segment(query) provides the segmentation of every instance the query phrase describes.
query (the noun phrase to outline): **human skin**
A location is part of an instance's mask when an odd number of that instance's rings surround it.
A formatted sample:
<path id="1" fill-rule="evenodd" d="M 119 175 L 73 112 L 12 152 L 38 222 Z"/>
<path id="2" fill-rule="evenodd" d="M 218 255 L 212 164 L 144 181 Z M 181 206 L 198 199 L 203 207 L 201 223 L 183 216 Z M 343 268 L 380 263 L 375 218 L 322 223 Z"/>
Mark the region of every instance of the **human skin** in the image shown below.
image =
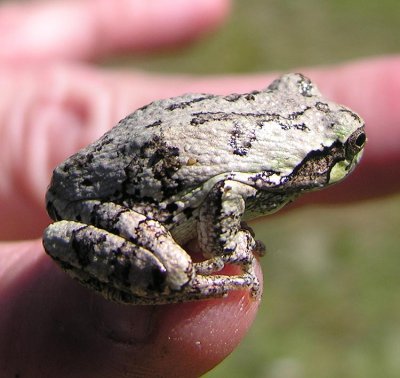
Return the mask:
<path id="1" fill-rule="evenodd" d="M 111 0 L 88 1 L 0 7 L 0 42 L 3 47 L 0 54 L 0 233 L 3 241 L 0 248 L 0 376 L 38 377 L 43 376 L 71 377 L 168 376 L 195 377 L 211 369 L 234 349 L 246 333 L 256 314 L 259 302 L 250 300 L 246 292 L 236 292 L 223 299 L 162 306 L 125 306 L 112 303 L 75 283 L 56 266 L 43 251 L 40 238 L 42 230 L 49 222 L 43 203 L 44 194 L 54 167 L 71 154 L 100 136 L 126 114 L 152 100 L 192 92 L 229 93 L 264 88 L 278 73 L 237 76 L 205 77 L 156 75 L 143 72 L 100 68 L 89 62 L 124 51 L 139 52 L 188 43 L 220 24 L 228 13 L 229 1 L 208 0 L 182 7 L 183 0 L 155 0 L 151 9 L 144 6 L 145 1 L 122 1 L 115 15 Z M 367 126 L 368 143 L 362 163 L 351 177 L 339 185 L 304 197 L 297 202 L 297 206 L 311 202 L 324 204 L 348 202 L 387 195 L 399 191 L 400 135 L 400 57 L 392 56 L 353 62 L 334 67 L 297 69 L 312 78 L 326 97 L 349 106 L 363 116 Z M 84 21 L 71 30 L 68 16 Z M 157 33 L 149 33 L 149 25 L 157 25 Z M 32 33 L 38 23 L 42 26 L 41 33 Z M 54 23 L 39 23 L 50 15 Z M 194 244 L 188 247 L 193 253 L 197 250 Z"/>

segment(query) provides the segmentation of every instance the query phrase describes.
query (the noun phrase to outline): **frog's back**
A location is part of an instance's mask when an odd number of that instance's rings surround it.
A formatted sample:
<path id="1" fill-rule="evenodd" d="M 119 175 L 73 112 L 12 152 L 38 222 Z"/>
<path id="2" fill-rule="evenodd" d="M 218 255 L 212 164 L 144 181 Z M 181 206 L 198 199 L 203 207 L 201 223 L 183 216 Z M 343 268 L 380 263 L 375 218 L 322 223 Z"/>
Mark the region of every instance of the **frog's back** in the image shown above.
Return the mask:
<path id="1" fill-rule="evenodd" d="M 174 98 L 156 101 L 134 112 L 123 119 L 112 129 L 97 140 L 67 159 L 54 170 L 47 197 L 61 199 L 66 202 L 77 201 L 84 199 L 109 199 L 116 200 L 120 197 L 128 195 L 142 199 L 146 197 L 158 200 L 165 196 L 162 191 L 172 193 L 188 182 L 176 182 L 172 177 L 182 166 L 185 146 L 189 146 L 193 141 L 189 128 L 185 127 L 182 109 L 190 102 L 202 101 L 204 97 L 210 99 L 216 96 L 191 94 Z"/>
<path id="2" fill-rule="evenodd" d="M 55 169 L 50 191 L 62 193 L 67 201 L 98 198 L 109 198 L 115 201 L 121 195 L 135 197 L 139 200 L 144 198 L 160 200 L 177 193 L 183 189 L 187 190 L 221 173 L 236 170 L 246 170 L 248 166 L 254 164 L 246 156 L 249 147 L 244 139 L 251 138 L 254 131 L 254 120 L 245 116 L 240 118 L 236 124 L 232 118 L 233 114 L 253 111 L 243 96 L 235 95 L 225 97 L 203 94 L 188 94 L 179 97 L 156 101 L 134 112 L 123 119 L 112 129 L 97 141 L 72 156 Z M 262 160 L 262 156 L 256 156 L 256 161 Z"/>
<path id="3" fill-rule="evenodd" d="M 136 111 L 125 118 L 115 127 L 98 140 L 68 159 L 55 170 L 49 192 L 68 201 L 96 198 L 107 199 L 130 198 L 134 201 L 148 200 L 159 201 L 198 186 L 212 177 L 228 172 L 254 173 L 275 172 L 281 177 L 293 171 L 309 152 L 331 144 L 338 139 L 338 132 L 332 125 L 340 125 L 343 142 L 353 130 L 340 124 L 344 122 L 357 124 L 354 120 L 354 114 L 345 108 L 328 102 L 321 102 L 321 97 L 312 87 L 301 90 L 307 83 L 301 75 L 288 75 L 286 79 L 275 82 L 264 91 L 238 95 L 220 96 L 204 94 L 190 94 L 154 102 Z"/>

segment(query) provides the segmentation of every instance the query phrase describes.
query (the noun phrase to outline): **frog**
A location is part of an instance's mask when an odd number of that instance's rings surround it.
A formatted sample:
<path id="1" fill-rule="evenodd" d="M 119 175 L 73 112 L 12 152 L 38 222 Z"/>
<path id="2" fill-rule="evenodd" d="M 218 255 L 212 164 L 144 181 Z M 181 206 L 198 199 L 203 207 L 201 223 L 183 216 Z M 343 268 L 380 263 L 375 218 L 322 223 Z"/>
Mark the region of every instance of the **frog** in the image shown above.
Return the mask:
<path id="1" fill-rule="evenodd" d="M 43 236 L 44 249 L 65 272 L 85 286 L 118 303 L 144 305 L 174 303 L 223 297 L 236 290 L 248 291 L 250 298 L 259 298 L 261 290 L 256 272 L 258 259 L 265 253 L 264 243 L 257 241 L 248 221 L 274 213 L 304 193 L 322 189 L 342 180 L 350 174 L 359 163 L 366 141 L 365 125 L 360 116 L 348 108 L 325 99 L 311 80 L 300 73 L 287 73 L 276 79 L 266 89 L 231 95 L 189 94 L 155 101 L 134 111 L 96 141 L 76 153 L 55 168 L 46 195 L 47 212 L 54 222 L 45 229 Z M 196 240 L 202 255 L 201 259 L 194 259 L 184 248 L 191 239 Z M 226 274 L 225 266 L 235 266 L 234 273 Z"/>

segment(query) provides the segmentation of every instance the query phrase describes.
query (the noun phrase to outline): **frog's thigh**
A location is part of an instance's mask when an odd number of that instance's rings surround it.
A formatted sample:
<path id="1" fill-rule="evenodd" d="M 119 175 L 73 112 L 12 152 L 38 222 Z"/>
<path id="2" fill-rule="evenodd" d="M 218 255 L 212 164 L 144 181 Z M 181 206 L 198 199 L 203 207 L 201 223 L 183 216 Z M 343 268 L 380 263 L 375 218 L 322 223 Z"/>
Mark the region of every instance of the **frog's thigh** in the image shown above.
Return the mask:
<path id="1" fill-rule="evenodd" d="M 181 287 L 186 284 L 193 275 L 193 270 L 192 259 L 182 247 L 177 244 L 171 235 L 161 223 L 133 210 L 111 202 L 103 203 L 96 201 L 86 201 L 82 206 L 91 211 L 81 212 L 82 219 L 84 223 L 89 223 L 101 229 L 108 230 L 112 233 L 120 236 L 134 244 L 138 244 L 146 250 L 151 252 L 165 268 L 167 272 L 166 280 L 167 286 L 173 290 L 181 291 Z"/>
<path id="2" fill-rule="evenodd" d="M 59 221 L 51 225 L 45 230 L 44 239 L 45 250 L 68 272 L 84 284 L 97 290 L 96 284 L 100 287 L 106 286 L 120 291 L 131 292 L 137 295 L 145 295 L 149 290 L 162 291 L 167 273 L 165 268 L 151 252 L 120 237 L 98 228 L 77 222 L 67 221 Z"/>

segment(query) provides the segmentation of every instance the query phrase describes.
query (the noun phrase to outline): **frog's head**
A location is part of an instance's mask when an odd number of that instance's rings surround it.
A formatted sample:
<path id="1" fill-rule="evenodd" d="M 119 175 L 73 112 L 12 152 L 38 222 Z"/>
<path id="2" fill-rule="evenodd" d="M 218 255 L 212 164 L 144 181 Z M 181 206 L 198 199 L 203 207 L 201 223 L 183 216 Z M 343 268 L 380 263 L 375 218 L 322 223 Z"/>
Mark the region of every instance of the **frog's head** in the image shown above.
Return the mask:
<path id="1" fill-rule="evenodd" d="M 290 197 L 294 197 L 305 191 L 317 190 L 340 181 L 346 177 L 353 170 L 360 160 L 365 145 L 366 139 L 363 120 L 351 110 L 343 106 L 330 101 L 323 97 L 313 83 L 301 74 L 288 74 L 273 82 L 269 88 L 271 97 L 276 95 L 276 100 L 271 103 L 278 104 L 284 109 L 276 120 L 268 124 L 268 131 L 258 137 L 257 141 L 260 145 L 259 150 L 265 151 L 268 158 L 260 163 L 260 171 L 250 179 L 257 189 L 285 193 Z"/>
<path id="2" fill-rule="evenodd" d="M 305 191 L 316 190 L 338 182 L 342 180 L 351 173 L 359 162 L 361 158 L 366 141 L 366 136 L 363 124 L 350 133 L 341 135 L 329 145 L 317 150 L 313 150 L 308 153 L 302 161 L 287 178 L 287 180 L 284 185 L 287 189 L 291 189 L 297 191 Z"/>
<path id="3" fill-rule="evenodd" d="M 316 101 L 310 116 L 306 118 L 307 131 L 300 136 L 301 142 L 293 143 L 293 154 L 301 157 L 294 165 L 292 170 L 283 181 L 285 189 L 293 192 L 298 192 L 316 190 L 338 182 L 342 180 L 353 171 L 361 159 L 366 141 L 365 127 L 362 119 L 351 110 L 343 106 L 326 100 L 322 101 L 317 92 L 312 96 Z M 308 152 L 305 146 L 309 147 Z"/>
<path id="4" fill-rule="evenodd" d="M 249 219 L 277 211 L 287 203 L 292 201 L 300 195 L 305 192 L 318 190 L 340 181 L 350 174 L 360 161 L 366 141 L 366 136 L 362 120 L 354 113 L 345 108 L 341 107 L 343 111 L 337 118 L 337 122 L 332 126 L 330 131 L 331 137 L 324 137 L 324 143 L 319 142 L 320 148 L 313 148 L 308 151 L 299 162 L 290 169 L 290 165 L 286 164 L 287 174 L 283 174 L 280 170 L 266 170 L 251 176 L 248 180 L 252 186 L 259 190 L 255 198 L 248 203 L 245 217 Z M 300 147 L 292 149 L 293 155 L 299 155 Z M 349 117 L 353 119 L 348 124 Z M 294 145 L 300 146 L 300 142 Z"/>
<path id="5" fill-rule="evenodd" d="M 341 150 L 336 159 L 331 165 L 327 182 L 329 185 L 340 181 L 346 177 L 350 173 L 351 173 L 356 166 L 359 162 L 363 153 L 366 140 L 366 135 L 364 130 L 364 126 L 362 126 L 349 135 L 345 143 L 341 145 Z"/>

